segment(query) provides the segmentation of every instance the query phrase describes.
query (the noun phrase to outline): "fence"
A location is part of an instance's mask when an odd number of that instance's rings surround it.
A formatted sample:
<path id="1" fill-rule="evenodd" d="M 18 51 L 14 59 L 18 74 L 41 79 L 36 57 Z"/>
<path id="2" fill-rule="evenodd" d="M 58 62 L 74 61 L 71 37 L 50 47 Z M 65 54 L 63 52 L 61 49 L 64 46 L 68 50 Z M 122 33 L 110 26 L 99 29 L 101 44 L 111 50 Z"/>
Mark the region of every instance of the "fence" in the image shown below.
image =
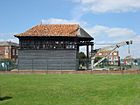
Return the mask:
<path id="1" fill-rule="evenodd" d="M 9 71 L 13 69 L 16 69 L 17 67 L 16 63 L 14 61 L 7 59 L 0 59 L 0 71 Z"/>
<path id="2" fill-rule="evenodd" d="M 82 70 L 91 70 L 92 66 L 91 68 L 91 59 L 79 59 L 81 60 L 75 59 L 76 60 L 70 59 L 66 59 L 62 58 L 64 59 L 57 59 L 53 60 L 49 59 L 44 59 L 40 61 L 40 59 L 34 59 L 22 62 L 21 63 L 20 61 L 21 65 L 17 65 L 14 61 L 5 59 L 1 59 L 0 62 L 0 71 L 9 71 L 14 69 L 18 69 L 18 66 L 21 66 L 25 68 L 25 70 L 51 70 L 53 68 L 55 70 L 77 70 L 75 69 Z M 96 66 L 95 70 L 140 70 L 140 63 L 139 61 L 137 62 L 132 62 L 131 64 L 127 65 L 121 63 L 121 65 L 120 66 L 116 65 L 108 65 L 108 63 L 106 62 L 100 63 L 100 64 Z M 59 60 L 60 60 L 60 62 L 56 61 Z M 25 64 L 27 65 L 24 65 Z"/>
<path id="3" fill-rule="evenodd" d="M 61 58 L 57 57 L 59 58 L 47 58 L 49 59 L 42 58 L 38 59 L 40 58 L 34 58 L 30 59 L 26 58 L 26 59 L 19 60 L 18 65 L 18 69 L 21 70 L 77 70 L 78 66 L 78 60 L 76 59 L 71 58 L 67 59 L 65 58 Z"/>
<path id="4" fill-rule="evenodd" d="M 105 60 L 98 64 L 95 68 L 95 70 L 140 70 L 140 60 L 136 60 L 138 61 L 136 62 L 135 58 L 131 63 L 128 64 L 124 64 L 122 61 L 118 66 L 118 63 L 115 63 L 111 65 L 107 60 Z M 91 70 L 92 69 L 91 65 L 92 67 L 91 63 L 91 59 L 80 59 L 79 62 L 79 70 Z"/>

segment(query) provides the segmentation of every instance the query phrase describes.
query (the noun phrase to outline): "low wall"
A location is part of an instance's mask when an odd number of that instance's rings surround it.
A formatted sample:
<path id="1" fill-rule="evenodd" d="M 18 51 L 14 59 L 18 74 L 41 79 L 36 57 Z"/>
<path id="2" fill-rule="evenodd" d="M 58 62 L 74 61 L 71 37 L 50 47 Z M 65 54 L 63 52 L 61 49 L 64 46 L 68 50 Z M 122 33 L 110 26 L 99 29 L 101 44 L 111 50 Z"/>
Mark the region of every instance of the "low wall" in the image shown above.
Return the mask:
<path id="1" fill-rule="evenodd" d="M 0 71 L 0 74 L 140 74 L 140 70 L 113 70 L 115 71 L 111 70 L 96 70 L 92 71 L 90 70 L 82 71 L 68 70 L 38 70 L 34 71 L 28 70 L 23 70 L 17 71 L 19 70 L 14 70 L 12 71 Z"/>

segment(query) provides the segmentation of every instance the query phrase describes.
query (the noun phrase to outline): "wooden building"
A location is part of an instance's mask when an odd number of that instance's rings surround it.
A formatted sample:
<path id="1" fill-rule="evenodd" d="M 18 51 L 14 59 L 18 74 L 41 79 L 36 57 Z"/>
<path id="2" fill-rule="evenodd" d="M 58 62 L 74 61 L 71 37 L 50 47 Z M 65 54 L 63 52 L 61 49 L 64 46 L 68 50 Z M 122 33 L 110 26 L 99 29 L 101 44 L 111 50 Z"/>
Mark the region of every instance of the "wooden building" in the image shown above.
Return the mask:
<path id="1" fill-rule="evenodd" d="M 89 46 L 91 46 L 91 51 L 93 47 L 93 42 L 91 42 L 93 39 L 87 32 L 78 25 L 76 24 L 47 24 L 49 25 L 44 24 L 40 24 L 40 25 L 35 26 L 25 32 L 15 35 L 19 40 L 19 47 L 20 45 L 19 53 L 19 57 L 18 55 L 19 60 L 18 64 L 19 70 L 77 70 L 79 65 L 78 55 L 79 51 L 79 46 L 87 46 L 87 58 L 89 55 Z"/>
<path id="2" fill-rule="evenodd" d="M 17 61 L 18 53 L 18 44 L 13 42 L 7 41 L 1 41 L 0 44 L 0 59 L 7 59 L 15 61 Z"/>

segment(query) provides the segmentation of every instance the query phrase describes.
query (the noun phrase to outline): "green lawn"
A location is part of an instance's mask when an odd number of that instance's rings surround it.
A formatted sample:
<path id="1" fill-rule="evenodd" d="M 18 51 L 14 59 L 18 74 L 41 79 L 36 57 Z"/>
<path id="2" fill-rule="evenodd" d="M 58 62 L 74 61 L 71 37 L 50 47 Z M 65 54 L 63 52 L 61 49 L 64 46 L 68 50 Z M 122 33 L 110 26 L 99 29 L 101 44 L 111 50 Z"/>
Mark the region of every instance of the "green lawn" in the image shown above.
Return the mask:
<path id="1" fill-rule="evenodd" d="M 103 75 L 83 74 L 43 74 L 33 74 L 23 75 L 21 74 L 17 75 L 5 74 L 1 74 L 0 77 L 0 93 L 2 101 L 0 101 L 0 105 L 140 105 L 140 75 Z M 5 98 L 8 97 L 10 98 Z"/>

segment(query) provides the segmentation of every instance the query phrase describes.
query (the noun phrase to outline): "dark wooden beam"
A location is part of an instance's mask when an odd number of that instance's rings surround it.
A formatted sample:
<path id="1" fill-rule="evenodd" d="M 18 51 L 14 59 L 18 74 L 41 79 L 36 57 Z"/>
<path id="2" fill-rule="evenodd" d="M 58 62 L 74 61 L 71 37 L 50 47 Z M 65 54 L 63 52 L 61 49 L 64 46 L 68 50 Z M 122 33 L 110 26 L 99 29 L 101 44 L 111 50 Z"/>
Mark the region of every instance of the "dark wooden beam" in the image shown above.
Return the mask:
<path id="1" fill-rule="evenodd" d="M 89 57 L 89 45 L 87 45 L 87 60 Z"/>

